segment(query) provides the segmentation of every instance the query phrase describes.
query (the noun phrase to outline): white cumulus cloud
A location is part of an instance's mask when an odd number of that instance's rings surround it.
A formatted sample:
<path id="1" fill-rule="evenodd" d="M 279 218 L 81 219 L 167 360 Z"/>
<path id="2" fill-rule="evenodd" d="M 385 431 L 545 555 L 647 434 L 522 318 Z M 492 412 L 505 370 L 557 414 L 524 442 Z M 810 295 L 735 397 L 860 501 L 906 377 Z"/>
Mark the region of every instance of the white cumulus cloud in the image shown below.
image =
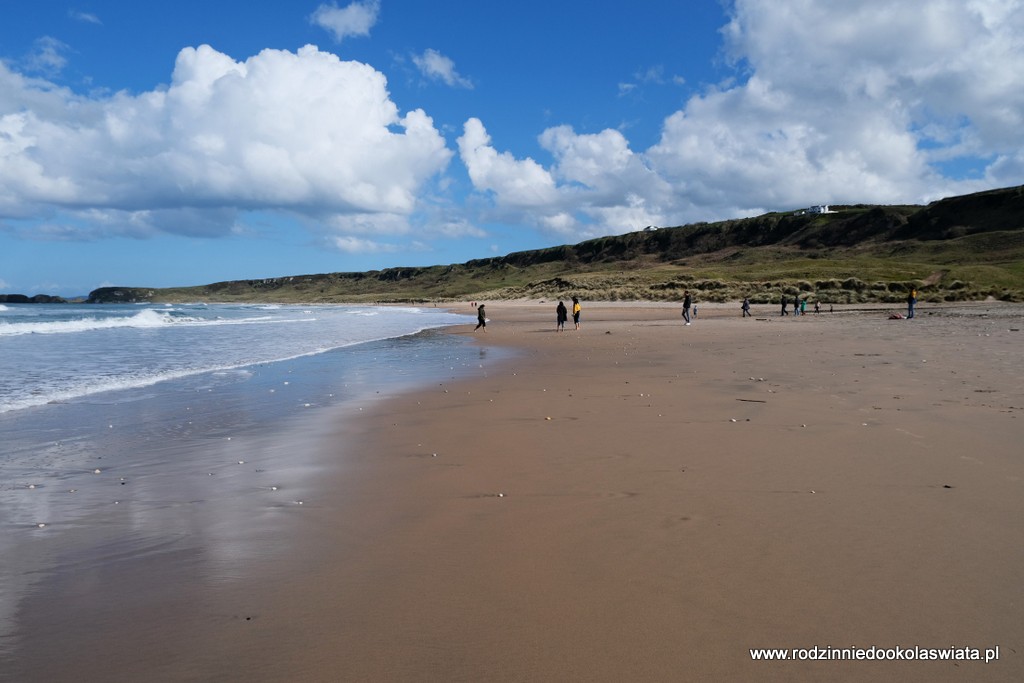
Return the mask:
<path id="1" fill-rule="evenodd" d="M 321 4 L 309 18 L 312 23 L 328 31 L 338 43 L 351 36 L 368 36 L 372 27 L 376 24 L 381 6 L 379 0 L 367 0 L 363 2 L 354 2 L 344 7 L 338 7 L 336 3 Z"/>
<path id="2" fill-rule="evenodd" d="M 552 175 L 538 163 L 531 159 L 517 159 L 509 152 L 499 153 L 491 144 L 491 140 L 480 120 L 473 117 L 465 123 L 463 135 L 457 141 L 463 161 L 476 188 L 494 193 L 501 204 L 528 209 L 545 207 L 558 200 L 558 193 Z"/>
<path id="3" fill-rule="evenodd" d="M 552 166 L 548 169 L 532 159 L 517 159 L 509 152 L 500 152 L 492 146 L 490 137 L 479 120 L 471 119 L 465 123 L 463 136 L 459 138 L 460 154 L 475 187 L 491 196 L 498 212 L 520 222 L 534 225 L 550 233 L 570 237 L 589 237 L 637 229 L 662 222 L 661 203 L 667 200 L 671 189 L 646 167 L 641 157 L 631 151 L 625 138 L 618 131 L 606 130 L 594 135 L 578 135 L 568 125 L 549 129 L 540 136 L 540 144 L 555 157 Z"/>
<path id="4" fill-rule="evenodd" d="M 427 113 L 417 109 L 402 115 L 389 97 L 385 76 L 365 64 L 347 61 L 309 45 L 295 52 L 267 49 L 242 63 L 205 45 L 180 51 L 169 86 L 134 95 L 123 92 L 105 97 L 80 96 L 38 79 L 28 79 L 0 64 L 0 218 L 36 218 L 59 212 L 79 229 L 141 236 L 154 231 L 209 235 L 235 232 L 241 211 L 278 211 L 314 217 L 360 215 L 365 223 L 377 215 L 387 224 L 414 211 L 425 182 L 445 169 L 452 155 Z"/>
<path id="5" fill-rule="evenodd" d="M 740 206 L 782 208 L 814 202 L 863 201 L 921 201 L 948 194 L 1021 182 L 1021 175 L 999 170 L 1020 156 L 1024 135 L 1024 47 L 1018 38 L 1024 31 L 1024 6 L 1017 0 L 914 0 L 898 3 L 876 0 L 854 3 L 819 3 L 796 0 L 737 0 L 725 33 L 731 57 L 750 74 L 744 84 L 714 89 L 690 100 L 685 108 L 667 118 L 660 143 L 647 152 L 655 169 L 697 204 L 727 210 Z M 971 180 L 945 170 L 942 162 L 975 160 L 989 167 L 985 177 Z"/>

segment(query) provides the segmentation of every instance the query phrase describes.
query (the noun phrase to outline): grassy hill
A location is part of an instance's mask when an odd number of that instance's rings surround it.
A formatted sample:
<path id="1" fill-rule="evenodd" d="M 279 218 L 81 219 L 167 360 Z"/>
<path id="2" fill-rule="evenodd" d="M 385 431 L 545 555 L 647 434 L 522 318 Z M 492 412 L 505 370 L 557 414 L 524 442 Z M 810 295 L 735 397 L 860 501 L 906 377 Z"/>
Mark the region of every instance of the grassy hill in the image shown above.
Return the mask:
<path id="1" fill-rule="evenodd" d="M 926 206 L 835 205 L 831 214 L 802 212 L 770 213 L 757 217 L 650 230 L 450 265 L 391 268 L 377 271 L 319 274 L 224 282 L 185 288 L 106 287 L 91 292 L 89 302 L 141 301 L 331 302 L 441 302 L 472 299 L 534 299 L 576 295 L 592 300 L 678 300 L 687 288 L 701 301 L 727 301 L 749 296 L 754 303 L 774 302 L 785 291 L 837 303 L 902 301 L 913 286 L 924 301 L 1000 300 L 1024 301 L 1024 185 L 940 200 Z"/>

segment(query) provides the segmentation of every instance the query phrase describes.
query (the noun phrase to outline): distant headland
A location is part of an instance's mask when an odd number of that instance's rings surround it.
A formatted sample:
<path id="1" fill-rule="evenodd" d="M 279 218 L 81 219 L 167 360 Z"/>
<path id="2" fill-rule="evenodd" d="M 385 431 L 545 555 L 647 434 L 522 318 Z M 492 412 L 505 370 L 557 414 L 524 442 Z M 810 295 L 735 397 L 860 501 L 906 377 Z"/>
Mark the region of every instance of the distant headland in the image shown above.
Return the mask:
<path id="1" fill-rule="evenodd" d="M 42 294 L 37 294 L 33 296 L 29 296 L 22 294 L 0 294 L 0 304 L 62 304 L 71 303 L 76 300 L 71 300 L 61 297 Z"/>

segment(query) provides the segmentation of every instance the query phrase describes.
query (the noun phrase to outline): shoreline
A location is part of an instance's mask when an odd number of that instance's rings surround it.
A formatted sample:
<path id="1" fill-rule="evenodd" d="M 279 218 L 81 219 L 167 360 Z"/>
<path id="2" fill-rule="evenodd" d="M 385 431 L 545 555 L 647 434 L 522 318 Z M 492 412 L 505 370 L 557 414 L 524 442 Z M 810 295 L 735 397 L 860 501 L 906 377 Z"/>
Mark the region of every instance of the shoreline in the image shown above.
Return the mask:
<path id="1" fill-rule="evenodd" d="M 1011 325 L 977 316 L 904 321 L 822 314 L 783 325 L 741 320 L 735 307 L 704 306 L 691 328 L 681 328 L 677 306 L 584 303 L 582 330 L 555 333 L 552 304 L 488 303 L 488 334 L 476 333 L 476 376 L 391 398 L 339 433 L 325 419 L 307 444 L 337 461 L 323 500 L 309 501 L 286 556 L 260 558 L 251 575 L 224 582 L 210 604 L 162 606 L 161 618 L 111 609 L 125 625 L 106 623 L 51 666 L 63 681 L 90 671 L 109 680 L 137 680 L 139 675 L 172 680 L 574 680 L 783 679 L 836 676 L 848 680 L 1010 680 L 1024 673 L 1021 580 L 1024 464 L 1019 454 L 1021 397 L 1019 306 Z M 751 662 L 748 647 L 1002 647 L 997 663 L 899 662 Z M 144 591 L 159 563 L 121 564 L 120 583 Z M 488 348 L 517 348 L 516 355 L 492 362 Z M 87 663 L 90 647 L 101 648 L 110 661 Z M 471 324 L 446 331 L 471 335 Z"/>

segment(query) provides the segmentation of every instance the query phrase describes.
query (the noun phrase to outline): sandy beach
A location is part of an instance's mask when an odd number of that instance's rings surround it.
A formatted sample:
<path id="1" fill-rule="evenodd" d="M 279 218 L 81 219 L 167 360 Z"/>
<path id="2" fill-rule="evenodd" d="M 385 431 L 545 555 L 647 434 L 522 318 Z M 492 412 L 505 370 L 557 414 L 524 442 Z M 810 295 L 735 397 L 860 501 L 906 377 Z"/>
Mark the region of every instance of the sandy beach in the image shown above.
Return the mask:
<path id="1" fill-rule="evenodd" d="M 888 320 L 885 308 L 780 318 L 775 307 L 754 307 L 754 318 L 741 319 L 738 306 L 699 306 L 699 316 L 684 328 L 677 306 L 583 303 L 582 329 L 556 333 L 554 303 L 487 303 L 487 333 L 457 326 L 450 333 L 474 336 L 475 376 L 376 403 L 357 422 L 321 416 L 315 429 L 276 436 L 288 447 L 316 450 L 325 466 L 300 515 L 292 508 L 280 551 L 246 560 L 244 573 L 201 586 L 182 585 L 178 569 L 192 560 L 155 555 L 84 565 L 73 585 L 41 597 L 21 620 L 24 634 L 12 680 L 197 681 L 561 681 L 797 680 L 1017 681 L 1024 673 L 1024 307 L 996 304 L 920 308 L 916 320 Z M 842 649 L 921 651 L 956 650 L 959 661 L 753 661 L 754 648 L 793 649 L 812 659 Z"/>

